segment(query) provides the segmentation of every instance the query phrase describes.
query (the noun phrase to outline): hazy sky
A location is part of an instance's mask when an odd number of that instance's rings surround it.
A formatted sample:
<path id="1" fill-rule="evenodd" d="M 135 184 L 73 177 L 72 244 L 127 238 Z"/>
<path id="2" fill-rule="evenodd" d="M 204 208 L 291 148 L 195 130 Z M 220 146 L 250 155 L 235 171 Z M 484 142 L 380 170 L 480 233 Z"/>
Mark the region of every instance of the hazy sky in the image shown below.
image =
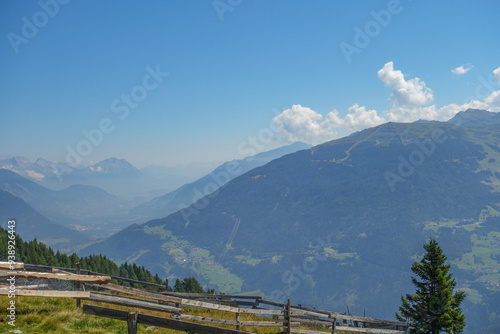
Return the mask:
<path id="1" fill-rule="evenodd" d="M 0 1 L 1 68 L 0 93 L 0 155 L 17 155 L 61 161 L 80 158 L 83 162 L 98 161 L 110 157 L 124 158 L 139 167 L 149 164 L 175 165 L 190 162 L 223 161 L 265 150 L 296 140 L 318 143 L 387 121 L 413 121 L 420 118 L 447 119 L 460 110 L 472 106 L 498 111 L 500 104 L 500 41 L 498 37 L 500 5 L 499 1 L 325 1 L 252 1 L 248 0 L 166 1 L 72 1 L 65 0 L 16 1 Z"/>

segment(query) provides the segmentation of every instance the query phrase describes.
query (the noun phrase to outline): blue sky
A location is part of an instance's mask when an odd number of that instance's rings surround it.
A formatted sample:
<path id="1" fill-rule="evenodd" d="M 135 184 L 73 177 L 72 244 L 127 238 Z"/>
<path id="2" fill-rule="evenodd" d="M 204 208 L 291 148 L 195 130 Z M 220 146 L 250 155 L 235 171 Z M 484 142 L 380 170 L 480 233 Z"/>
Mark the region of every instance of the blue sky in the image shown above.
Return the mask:
<path id="1" fill-rule="evenodd" d="M 113 157 L 124 158 L 139 167 L 150 164 L 173 166 L 193 162 L 209 162 L 239 159 L 252 151 L 268 150 L 295 140 L 318 143 L 387 121 L 413 121 L 420 118 L 446 119 L 467 105 L 499 111 L 500 69 L 500 42 L 498 38 L 500 5 L 499 1 L 313 1 L 252 1 L 248 0 L 172 1 L 1 1 L 0 6 L 1 64 L 0 97 L 0 156 L 21 155 L 33 160 L 39 157 L 64 162 L 70 150 L 79 153 L 82 163 Z M 123 101 L 123 96 L 134 92 L 137 100 L 132 106 Z M 346 58 L 341 45 L 348 45 L 357 50 Z M 84 130 L 94 134 L 94 143 L 85 144 Z M 161 71 L 160 83 L 151 76 L 150 71 Z M 95 134 L 102 121 L 108 133 Z M 117 108 L 126 106 L 128 114 L 120 113 Z"/>

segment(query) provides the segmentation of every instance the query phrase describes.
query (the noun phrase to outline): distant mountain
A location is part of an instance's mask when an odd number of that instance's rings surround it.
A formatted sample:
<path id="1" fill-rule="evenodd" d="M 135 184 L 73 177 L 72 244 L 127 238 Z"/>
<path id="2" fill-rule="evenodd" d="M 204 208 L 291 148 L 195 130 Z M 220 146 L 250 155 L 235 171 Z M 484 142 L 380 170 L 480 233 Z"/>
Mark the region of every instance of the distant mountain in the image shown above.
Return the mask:
<path id="1" fill-rule="evenodd" d="M 147 219 L 160 218 L 165 217 L 172 213 L 189 206 L 201 198 L 215 192 L 219 187 L 223 186 L 231 180 L 255 168 L 263 165 L 275 159 L 288 154 L 311 147 L 311 145 L 299 142 L 272 150 L 239 160 L 235 160 L 222 164 L 207 175 L 191 183 L 185 185 L 169 193 L 142 204 L 131 210 L 131 214 Z"/>
<path id="2" fill-rule="evenodd" d="M 453 118 L 448 121 L 449 123 L 457 125 L 466 127 L 485 126 L 491 125 L 500 124 L 500 113 L 495 113 L 484 110 L 472 109 L 468 109 L 468 110 L 457 113 Z"/>
<path id="3" fill-rule="evenodd" d="M 81 185 L 74 185 L 60 191 L 56 191 L 48 189 L 9 170 L 0 169 L 0 189 L 9 193 L 21 199 L 50 220 L 66 226 L 74 225 L 72 226 L 82 225 L 86 227 L 94 222 L 90 218 L 95 219 L 121 211 L 123 207 L 120 200 L 97 187 Z"/>
<path id="4" fill-rule="evenodd" d="M 85 176 L 94 176 L 117 177 L 141 177 L 142 175 L 140 171 L 135 167 L 124 159 L 110 158 L 102 161 L 96 164 L 93 164 L 85 168 L 75 170 L 74 174 Z"/>
<path id="5" fill-rule="evenodd" d="M 141 225 L 135 224 L 103 241 L 83 249 L 80 254 L 103 253 L 117 261 L 134 261 L 168 277 L 193 275 L 209 286 L 225 292 L 260 291 L 280 302 L 290 298 L 296 303 L 343 312 L 347 304 L 352 313 L 383 318 L 392 318 L 400 303 L 400 296 L 413 291 L 411 265 L 423 251 L 422 246 L 429 237 L 436 237 L 449 259 L 459 287 L 469 295 L 463 306 L 470 333 L 482 333 L 488 327 L 500 323 L 500 238 L 500 124 L 473 127 L 457 126 L 451 122 L 419 123 L 406 124 L 388 123 L 333 141 L 281 157 L 229 181 L 216 195 L 203 197 L 192 205 L 165 218 L 153 220 Z"/>
<path id="6" fill-rule="evenodd" d="M 88 240 L 87 236 L 81 233 L 76 231 L 52 222 L 32 208 L 26 202 L 6 191 L 0 189 L 0 217 L 1 225 L 5 230 L 7 227 L 7 222 L 11 219 L 15 219 L 16 223 L 15 228 L 15 232 L 23 238 L 30 240 L 36 238 L 54 249 L 59 249 L 64 251 L 72 248 L 76 244 L 85 244 Z"/>
<path id="7" fill-rule="evenodd" d="M 5 159 L 0 159 L 0 169 L 10 170 L 22 176 L 33 180 L 40 181 L 48 177 L 56 176 L 58 169 L 66 168 L 65 164 L 47 161 L 47 160 L 40 158 L 33 163 L 27 158 L 19 156 Z"/>

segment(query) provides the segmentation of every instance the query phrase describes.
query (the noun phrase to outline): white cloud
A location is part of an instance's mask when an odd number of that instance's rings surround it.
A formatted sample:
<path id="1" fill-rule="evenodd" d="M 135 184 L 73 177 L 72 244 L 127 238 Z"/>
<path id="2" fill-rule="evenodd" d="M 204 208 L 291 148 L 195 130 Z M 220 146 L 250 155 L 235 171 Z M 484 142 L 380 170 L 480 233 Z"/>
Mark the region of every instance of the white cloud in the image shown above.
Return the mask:
<path id="1" fill-rule="evenodd" d="M 494 91 L 484 100 L 472 100 L 461 105 L 452 103 L 441 107 L 431 104 L 433 100 L 433 91 L 422 81 L 418 78 L 406 79 L 401 71 L 395 70 L 393 62 L 388 62 L 378 72 L 378 77 L 387 86 L 392 86 L 391 99 L 390 97 L 391 108 L 380 115 L 377 111 L 355 104 L 349 108 L 345 117 L 341 117 L 336 109 L 324 116 L 310 108 L 294 105 L 277 116 L 273 120 L 278 128 L 277 132 L 281 137 L 290 142 L 299 141 L 316 144 L 344 136 L 356 131 L 382 124 L 388 121 L 399 122 L 412 122 L 420 119 L 446 121 L 453 117 L 456 113 L 469 109 L 483 109 L 495 112 L 500 112 L 500 90 Z M 492 72 L 500 83 L 500 67 Z"/>
<path id="2" fill-rule="evenodd" d="M 437 115 L 436 109 L 434 105 L 425 107 L 417 106 L 412 106 L 410 107 L 406 106 L 402 106 L 385 111 L 384 114 L 391 122 L 411 122 L 419 120 L 434 120 Z"/>
<path id="3" fill-rule="evenodd" d="M 392 86 L 392 90 L 390 99 L 392 108 L 383 113 L 390 121 L 399 122 L 406 122 L 415 121 L 421 119 L 425 119 L 430 120 L 436 118 L 436 111 L 434 106 L 422 107 L 433 101 L 433 91 L 426 86 L 425 82 L 417 78 L 406 80 L 402 72 L 394 69 L 394 65 L 392 61 L 385 64 L 378 72 L 379 79 L 387 86 Z"/>
<path id="4" fill-rule="evenodd" d="M 452 73 L 457 75 L 461 75 L 465 74 L 474 67 L 470 65 L 470 66 L 464 68 L 464 66 L 461 66 L 451 70 Z"/>
<path id="5" fill-rule="evenodd" d="M 357 131 L 362 130 L 366 128 L 376 126 L 388 121 L 382 117 L 378 115 L 376 110 L 366 110 L 366 107 L 355 104 L 349 108 L 349 111 L 343 121 L 343 127 L 349 130 L 353 131 Z"/>
<path id="6" fill-rule="evenodd" d="M 494 75 L 498 82 L 500 83 L 500 67 L 496 69 L 493 72 Z"/>
<path id="7" fill-rule="evenodd" d="M 393 107 L 406 106 L 408 107 L 424 105 L 433 101 L 433 93 L 431 89 L 427 88 L 425 83 L 418 78 L 407 80 L 405 80 L 403 73 L 398 70 L 394 70 L 394 66 L 393 61 L 386 63 L 382 69 L 378 71 L 378 78 L 387 86 L 394 86 L 391 95 L 391 103 Z"/>
<path id="8" fill-rule="evenodd" d="M 443 106 L 436 111 L 436 120 L 442 121 L 446 121 L 450 119 L 455 116 L 458 112 L 467 110 L 468 109 L 486 109 L 490 106 L 483 101 L 473 100 L 461 105 L 453 104 L 454 103 Z"/>
<path id="9" fill-rule="evenodd" d="M 489 110 L 493 112 L 500 112 L 500 90 L 498 90 L 493 92 L 483 101 L 489 106 Z"/>
<path id="10" fill-rule="evenodd" d="M 293 105 L 292 108 L 284 110 L 283 112 L 274 118 L 274 122 L 278 128 L 278 133 L 289 142 L 300 141 L 316 144 L 344 136 L 352 132 L 375 126 L 387 122 L 384 118 L 379 116 L 375 110 L 367 110 L 366 107 L 355 104 L 349 108 L 347 115 L 343 118 L 339 117 L 339 112 L 336 110 L 329 112 L 325 117 L 312 109 L 298 105 Z"/>
<path id="11" fill-rule="evenodd" d="M 334 135 L 333 129 L 327 128 L 329 127 L 321 124 L 325 121 L 322 121 L 323 116 L 312 109 L 298 105 L 293 105 L 292 108 L 284 110 L 283 112 L 274 118 L 274 122 L 278 127 L 278 133 L 284 137 L 289 142 L 301 141 L 314 144 L 331 139 L 333 139 Z"/>

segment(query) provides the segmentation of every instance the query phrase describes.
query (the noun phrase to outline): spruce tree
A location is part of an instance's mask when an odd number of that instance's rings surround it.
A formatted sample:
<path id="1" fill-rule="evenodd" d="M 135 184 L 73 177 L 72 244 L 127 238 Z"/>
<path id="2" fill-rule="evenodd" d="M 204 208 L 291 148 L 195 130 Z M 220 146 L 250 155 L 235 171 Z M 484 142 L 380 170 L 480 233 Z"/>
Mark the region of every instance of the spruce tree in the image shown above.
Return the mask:
<path id="1" fill-rule="evenodd" d="M 465 297 L 465 292 L 454 292 L 457 283 L 449 271 L 451 265 L 444 265 L 447 259 L 436 241 L 432 239 L 424 247 L 427 253 L 424 255 L 422 260 L 413 264 L 411 270 L 422 280 L 412 277 L 412 281 L 416 288 L 416 293 L 412 295 L 408 294 L 401 297 L 402 304 L 399 308 L 399 313 L 395 313 L 399 321 L 409 321 L 412 323 L 408 333 L 414 333 L 437 334 L 441 332 L 452 333 L 462 333 L 465 326 L 465 317 L 462 313 L 460 306 Z"/>

